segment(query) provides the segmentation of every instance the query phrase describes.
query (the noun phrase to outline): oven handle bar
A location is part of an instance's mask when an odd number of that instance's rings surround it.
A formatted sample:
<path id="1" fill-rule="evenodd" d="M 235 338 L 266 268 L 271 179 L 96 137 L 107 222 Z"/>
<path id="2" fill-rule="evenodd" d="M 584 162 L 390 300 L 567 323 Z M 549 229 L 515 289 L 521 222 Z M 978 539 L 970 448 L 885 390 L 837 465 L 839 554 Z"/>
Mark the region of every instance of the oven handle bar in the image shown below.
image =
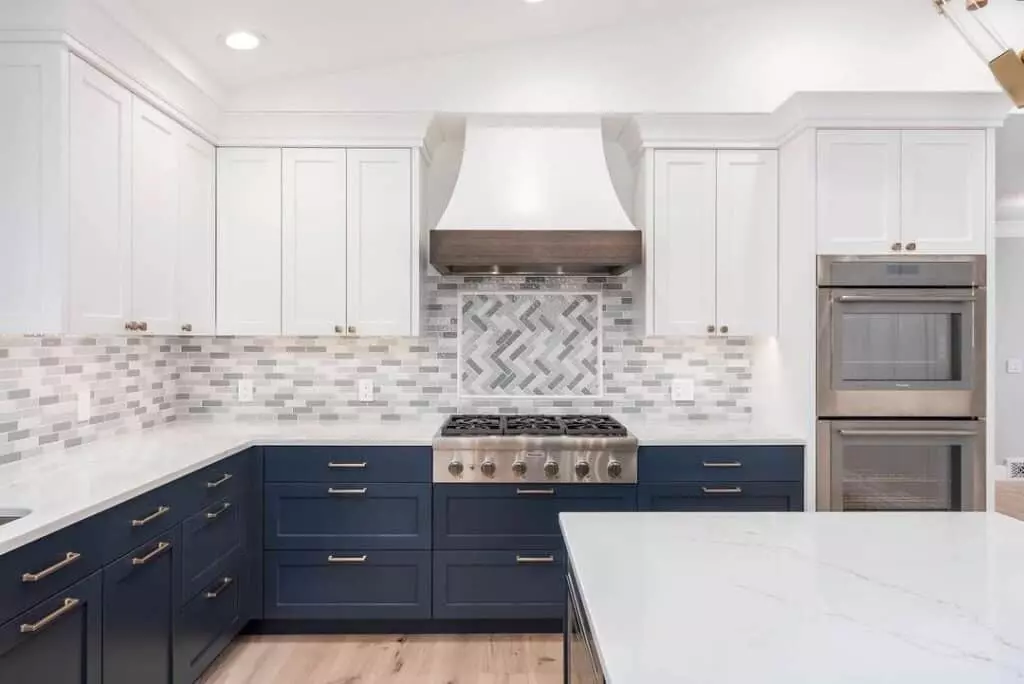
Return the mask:
<path id="1" fill-rule="evenodd" d="M 897 430 L 851 429 L 841 429 L 837 432 L 843 436 L 870 437 L 898 437 L 911 436 L 934 437 L 964 437 L 979 436 L 980 432 L 968 430 L 938 430 L 919 429 Z"/>
<path id="2" fill-rule="evenodd" d="M 877 303 L 950 303 L 975 302 L 977 298 L 976 294 L 917 296 L 906 294 L 894 294 L 892 295 L 841 295 L 836 298 L 840 303 L 856 303 L 860 302 Z"/>

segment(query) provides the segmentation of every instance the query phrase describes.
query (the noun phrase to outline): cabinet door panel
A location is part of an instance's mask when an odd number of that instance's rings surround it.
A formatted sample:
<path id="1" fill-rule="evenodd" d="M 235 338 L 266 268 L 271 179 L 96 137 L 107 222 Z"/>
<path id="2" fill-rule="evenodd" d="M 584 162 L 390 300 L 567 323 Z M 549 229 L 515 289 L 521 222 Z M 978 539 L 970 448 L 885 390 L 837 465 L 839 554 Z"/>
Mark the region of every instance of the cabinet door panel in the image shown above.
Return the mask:
<path id="1" fill-rule="evenodd" d="M 902 138 L 902 233 L 904 243 L 916 246 L 916 251 L 926 253 L 981 254 L 986 252 L 987 218 L 987 144 L 985 131 L 979 130 L 959 131 L 905 131 Z"/>
<path id="2" fill-rule="evenodd" d="M 434 551 L 434 617 L 441 619 L 558 619 L 565 615 L 565 552 L 559 547 L 538 551 Z"/>
<path id="3" fill-rule="evenodd" d="M 179 214 L 177 250 L 176 286 L 177 334 L 212 335 L 215 331 L 216 295 L 216 202 L 215 179 L 216 157 L 215 148 L 189 132 L 179 128 L 178 143 L 179 167 Z"/>
<path id="4" fill-rule="evenodd" d="M 283 152 L 283 326 L 285 335 L 331 335 L 346 327 L 346 218 L 347 205 L 346 198 L 346 151 L 339 149 L 288 149 Z"/>
<path id="5" fill-rule="evenodd" d="M 226 335 L 281 334 L 281 149 L 267 149 L 221 148 L 217 154 L 217 333 Z"/>
<path id="6" fill-rule="evenodd" d="M 218 576 L 197 595 L 187 602 L 177 615 L 174 628 L 174 664 L 173 681 L 177 684 L 193 684 L 226 647 L 243 626 L 243 599 L 247 591 L 247 575 L 242 566 L 244 554 L 237 552 L 218 567 Z"/>
<path id="7" fill-rule="evenodd" d="M 654 248 L 653 272 L 654 323 L 654 335 L 707 335 L 709 326 L 714 327 L 716 322 L 716 154 L 712 151 L 656 151 L 655 156 L 655 183 Z"/>
<path id="8" fill-rule="evenodd" d="M 717 318 L 720 333 L 744 336 L 775 336 L 778 332 L 778 156 L 776 151 L 720 151 L 718 156 L 717 229 Z"/>
<path id="9" fill-rule="evenodd" d="M 176 332 L 175 262 L 177 254 L 178 202 L 177 124 L 156 109 L 137 98 L 133 98 L 132 133 L 132 236 L 131 319 L 145 323 L 148 332 L 163 335 Z"/>
<path id="10" fill-rule="evenodd" d="M 901 241 L 900 220 L 900 133 L 896 131 L 837 131 L 818 132 L 818 169 L 817 214 L 819 254 L 875 254 L 892 253 L 892 245 Z"/>
<path id="11" fill-rule="evenodd" d="M 803 484 L 798 482 L 779 483 L 709 482 L 701 484 L 640 485 L 638 489 L 638 510 L 643 511 L 684 512 L 782 512 L 803 510 Z"/>
<path id="12" fill-rule="evenodd" d="M 70 331 L 76 333 L 123 333 L 130 316 L 131 246 L 131 96 L 128 91 L 78 58 L 72 55 L 70 63 L 70 273 Z"/>
<path id="13" fill-rule="evenodd" d="M 412 153 L 406 149 L 388 150 L 348 150 L 348 323 L 358 335 L 380 335 L 407 336 L 412 334 L 414 277 L 418 272 L 419 254 L 413 254 Z"/>

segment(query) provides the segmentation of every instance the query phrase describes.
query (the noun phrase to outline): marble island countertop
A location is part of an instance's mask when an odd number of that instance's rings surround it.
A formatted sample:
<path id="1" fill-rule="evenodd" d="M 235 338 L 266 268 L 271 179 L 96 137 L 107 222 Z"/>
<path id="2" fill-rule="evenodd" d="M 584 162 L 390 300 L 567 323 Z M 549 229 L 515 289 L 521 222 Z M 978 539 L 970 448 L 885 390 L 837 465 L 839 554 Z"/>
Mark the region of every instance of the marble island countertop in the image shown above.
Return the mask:
<path id="1" fill-rule="evenodd" d="M 992 684 L 1024 680 L 1024 523 L 998 514 L 974 513 L 662 514 L 562 514 L 561 525 L 608 684 L 690 683 L 745 684 L 910 684 Z"/>

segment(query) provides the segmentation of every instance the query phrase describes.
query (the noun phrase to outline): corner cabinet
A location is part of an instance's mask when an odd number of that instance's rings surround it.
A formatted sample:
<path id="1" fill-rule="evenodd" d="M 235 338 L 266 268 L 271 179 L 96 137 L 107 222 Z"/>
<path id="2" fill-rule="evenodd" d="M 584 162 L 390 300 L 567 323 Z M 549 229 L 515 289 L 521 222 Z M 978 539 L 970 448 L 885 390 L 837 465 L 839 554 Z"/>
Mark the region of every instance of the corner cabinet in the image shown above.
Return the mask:
<path id="1" fill-rule="evenodd" d="M 818 132 L 817 195 L 818 253 L 823 254 L 890 254 L 894 253 L 979 254 L 986 252 L 988 213 L 987 208 L 988 168 L 987 135 L 985 130 L 886 131 L 823 130 Z"/>
<path id="2" fill-rule="evenodd" d="M 659 150 L 654 153 L 653 210 L 653 237 L 648 248 L 651 307 L 647 330 L 654 335 L 707 335 L 771 336 L 777 334 L 778 284 L 778 153 L 770 150 Z"/>

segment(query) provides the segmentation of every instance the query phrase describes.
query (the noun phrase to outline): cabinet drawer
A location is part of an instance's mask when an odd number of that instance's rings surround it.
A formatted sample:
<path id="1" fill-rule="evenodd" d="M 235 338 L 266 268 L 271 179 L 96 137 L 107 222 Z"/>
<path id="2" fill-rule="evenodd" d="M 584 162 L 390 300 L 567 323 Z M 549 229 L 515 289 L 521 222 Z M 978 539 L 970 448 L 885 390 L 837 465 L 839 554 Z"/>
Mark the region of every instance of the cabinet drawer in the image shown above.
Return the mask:
<path id="1" fill-rule="evenodd" d="M 112 559 L 120 557 L 157 535 L 180 523 L 186 515 L 186 498 L 183 494 L 183 481 L 179 480 L 137 497 L 112 509 L 104 515 L 103 546 L 105 559 Z"/>
<path id="2" fill-rule="evenodd" d="M 436 619 L 534 619 L 563 618 L 565 610 L 565 557 L 562 548 L 521 551 L 438 551 L 434 552 L 433 593 L 433 614 Z"/>
<path id="3" fill-rule="evenodd" d="M 385 482 L 431 483 L 432 450 L 428 447 L 374 447 L 311 446 L 307 447 L 265 447 L 265 482 L 332 482 L 336 483 Z"/>
<path id="4" fill-rule="evenodd" d="M 73 584 L 101 567 L 104 560 L 102 545 L 98 540 L 102 532 L 105 514 L 101 514 L 59 531 L 0 557 L 0 622 L 10 618 Z"/>
<path id="5" fill-rule="evenodd" d="M 185 509 L 182 513 L 187 516 L 228 497 L 239 497 L 244 490 L 248 482 L 249 450 L 231 457 L 183 478 L 180 485 Z"/>
<path id="6" fill-rule="evenodd" d="M 430 551 L 381 551 L 364 548 L 357 550 L 267 552 L 265 556 L 265 588 L 264 617 L 269 618 L 330 619 L 410 619 L 429 618 L 431 602 L 430 565 Z"/>
<path id="7" fill-rule="evenodd" d="M 560 512 L 615 512 L 636 510 L 635 487 L 631 485 L 513 485 L 497 484 L 467 485 L 454 484 L 434 486 L 434 548 L 451 550 L 506 549 L 541 549 L 558 547 L 562 544 L 558 516 Z"/>
<path id="8" fill-rule="evenodd" d="M 182 601 L 188 601 L 216 579 L 219 564 L 243 544 L 244 534 L 244 511 L 240 497 L 232 496 L 213 503 L 202 511 L 186 519 L 182 526 Z"/>
<path id="9" fill-rule="evenodd" d="M 729 512 L 733 511 L 758 512 L 803 511 L 803 484 L 798 482 L 775 483 L 715 482 L 716 483 L 693 484 L 639 485 L 638 502 L 640 511 Z"/>
<path id="10" fill-rule="evenodd" d="M 685 482 L 711 482 L 725 480 L 736 482 L 765 482 L 800 481 L 804 477 L 803 448 L 798 446 L 709 446 L 705 447 L 643 447 L 639 453 L 638 478 L 640 483 Z"/>
<path id="11" fill-rule="evenodd" d="M 268 549 L 316 549 L 363 548 L 405 550 L 430 548 L 430 486 L 413 484 L 269 484 L 265 486 L 265 542 Z"/>
<path id="12" fill-rule="evenodd" d="M 174 681 L 179 684 L 192 684 L 229 643 L 243 626 L 241 597 L 244 595 L 243 554 L 236 552 L 224 563 L 220 564 L 221 572 L 182 608 L 175 623 L 174 642 Z"/>

